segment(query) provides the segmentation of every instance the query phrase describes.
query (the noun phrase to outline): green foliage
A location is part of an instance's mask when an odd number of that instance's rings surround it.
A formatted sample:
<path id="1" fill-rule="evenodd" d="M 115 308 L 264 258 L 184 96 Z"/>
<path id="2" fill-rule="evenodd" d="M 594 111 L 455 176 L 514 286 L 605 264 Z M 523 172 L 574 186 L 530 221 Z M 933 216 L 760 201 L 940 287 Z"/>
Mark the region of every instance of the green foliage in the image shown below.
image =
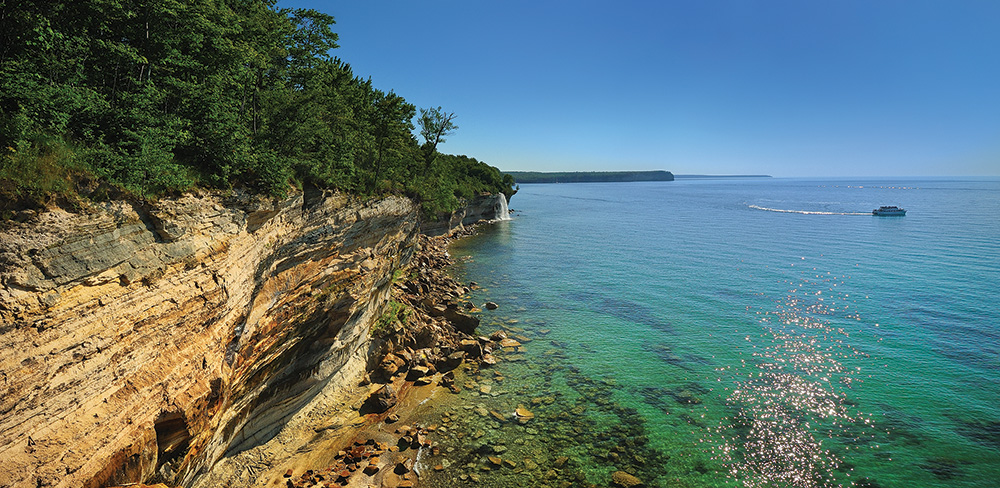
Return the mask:
<path id="1" fill-rule="evenodd" d="M 405 279 L 410 280 L 417 278 L 417 272 L 415 269 L 411 269 L 408 273 L 405 269 L 397 269 L 394 270 L 391 280 L 393 284 L 397 283 Z"/>
<path id="2" fill-rule="evenodd" d="M 377 337 L 383 337 L 393 330 L 395 323 L 405 324 L 412 312 L 410 308 L 404 304 L 397 302 L 393 300 L 388 303 L 386 309 L 375 323 L 370 330 L 371 335 Z"/>
<path id="3" fill-rule="evenodd" d="M 428 213 L 454 209 L 466 198 L 484 191 L 509 191 L 513 181 L 504 182 L 496 169 L 465 156 L 441 156 L 436 145 L 456 129 L 453 114 L 437 109 L 421 110 L 420 125 L 427 142 L 421 147 L 413 133 L 416 108 L 398 95 L 373 88 L 372 82 L 354 75 L 350 66 L 329 54 L 338 40 L 332 16 L 310 9 L 278 9 L 275 0 L 169 0 L 161 2 L 51 2 L 24 0 L 0 19 L 0 198 L 76 192 L 79 180 L 95 181 L 139 197 L 152 198 L 199 186 L 227 189 L 239 185 L 281 197 L 293 186 L 308 184 L 363 194 L 404 193 L 420 200 Z"/>
<path id="4" fill-rule="evenodd" d="M 439 105 L 438 108 L 420 109 L 420 116 L 418 122 L 421 129 L 420 134 L 425 139 L 425 143 L 421 147 L 422 152 L 427 166 L 429 167 L 432 163 L 436 154 L 436 149 L 439 143 L 445 142 L 444 136 L 450 134 L 459 128 L 453 122 L 456 117 L 455 113 L 445 113 Z"/>
<path id="5" fill-rule="evenodd" d="M 503 174 L 497 168 L 467 156 L 437 154 L 430 169 L 422 174 L 415 174 L 407 187 L 408 193 L 421 203 L 422 210 L 426 216 L 434 217 L 442 213 L 449 212 L 461 206 L 465 201 L 478 195 L 502 193 L 509 196 L 515 192 L 513 178 Z"/>
<path id="6" fill-rule="evenodd" d="M 47 138 L 38 136 L 33 140 L 22 140 L 15 142 L 16 146 L 8 146 L 2 149 L 3 156 L 0 160 L 0 180 L 20 182 L 18 186 L 7 189 L 15 196 L 34 198 L 41 198 L 50 193 L 59 193 L 69 191 L 73 185 L 72 178 L 73 170 L 80 170 L 82 166 L 74 150 L 58 138 Z"/>

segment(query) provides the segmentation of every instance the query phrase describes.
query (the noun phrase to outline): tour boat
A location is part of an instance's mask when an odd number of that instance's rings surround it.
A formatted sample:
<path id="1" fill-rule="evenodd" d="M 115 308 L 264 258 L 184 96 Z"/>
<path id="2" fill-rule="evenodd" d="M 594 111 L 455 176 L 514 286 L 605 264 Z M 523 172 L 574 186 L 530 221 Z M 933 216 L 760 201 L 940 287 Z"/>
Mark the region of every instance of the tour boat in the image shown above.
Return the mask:
<path id="1" fill-rule="evenodd" d="M 879 208 L 872 211 L 872 214 L 876 216 L 905 216 L 906 210 L 896 206 L 880 206 Z"/>

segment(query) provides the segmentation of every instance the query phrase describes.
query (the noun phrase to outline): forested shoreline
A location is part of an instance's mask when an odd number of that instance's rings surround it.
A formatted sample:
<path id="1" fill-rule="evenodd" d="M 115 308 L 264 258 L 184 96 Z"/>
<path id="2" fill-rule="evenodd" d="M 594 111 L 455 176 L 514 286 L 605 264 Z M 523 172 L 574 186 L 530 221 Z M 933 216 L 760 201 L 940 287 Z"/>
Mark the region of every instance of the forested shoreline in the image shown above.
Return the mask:
<path id="1" fill-rule="evenodd" d="M 512 171 L 504 173 L 513 177 L 519 184 L 542 183 L 571 183 L 594 182 L 628 182 L 651 181 L 673 181 L 674 176 L 670 171 L 655 170 L 651 171 L 628 171 L 576 172 L 526 172 Z"/>
<path id="2" fill-rule="evenodd" d="M 39 204 L 51 196 L 101 198 L 119 195 L 148 199 L 196 188 L 247 188 L 278 197 L 309 184 L 364 195 L 392 193 L 414 197 L 428 214 L 455 209 L 464 199 L 482 192 L 512 192 L 513 178 L 472 157 L 439 154 L 437 146 L 455 128 L 454 115 L 437 108 L 419 109 L 394 92 L 380 90 L 329 52 L 338 46 L 333 16 L 315 10 L 278 8 L 275 1 L 236 0 L 145 2 L 46 2 L 25 0 L 0 15 L 0 210 Z M 416 117 L 423 143 L 414 134 Z"/>

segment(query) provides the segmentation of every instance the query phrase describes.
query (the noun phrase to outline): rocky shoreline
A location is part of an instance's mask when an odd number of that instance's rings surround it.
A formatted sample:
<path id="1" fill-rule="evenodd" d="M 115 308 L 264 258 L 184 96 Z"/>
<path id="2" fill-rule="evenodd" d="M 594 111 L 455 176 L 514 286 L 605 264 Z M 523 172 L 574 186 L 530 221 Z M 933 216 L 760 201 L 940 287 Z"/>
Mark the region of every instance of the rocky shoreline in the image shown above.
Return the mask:
<path id="1" fill-rule="evenodd" d="M 401 307 L 386 330 L 377 331 L 386 339 L 385 352 L 360 386 L 381 385 L 365 399 L 351 406 L 362 417 L 353 433 L 345 432 L 342 438 L 349 439 L 337 452 L 331 464 L 301 471 L 289 469 L 282 474 L 287 487 L 342 486 L 418 487 L 420 473 L 418 463 L 426 456 L 437 457 L 443 454 L 433 439 L 439 431 L 448 431 L 446 426 L 423 421 L 423 407 L 432 408 L 448 401 L 444 392 L 459 393 L 463 387 L 456 383 L 456 370 L 491 366 L 497 362 L 493 350 L 521 345 L 500 330 L 488 337 L 475 334 L 480 320 L 473 314 L 481 310 L 466 297 L 478 284 L 462 285 L 446 273 L 452 263 L 447 246 L 453 240 L 471 235 L 475 230 L 471 228 L 445 237 L 419 236 L 419 249 L 404 277 L 395 281 L 390 311 L 395 308 L 392 303 L 400 303 Z M 534 415 L 523 407 L 505 420 L 528 422 Z M 446 468 L 438 462 L 430 468 L 441 472 Z M 505 414 L 490 412 L 495 416 L 503 418 Z M 488 303 L 483 306 L 495 308 L 496 304 Z"/>
<path id="2" fill-rule="evenodd" d="M 649 448 L 638 413 L 609 400 L 614 385 L 588 378 L 566 366 L 560 343 L 547 338 L 548 328 L 523 329 L 515 319 L 498 320 L 496 303 L 485 301 L 477 306 L 475 295 L 493 295 L 475 283 L 462 284 L 446 273 L 454 263 L 447 245 L 476 231 L 471 230 L 445 238 L 422 237 L 408 274 L 394 283 L 393 298 L 411 312 L 386 335 L 387 345 L 383 355 L 360 386 L 369 388 L 367 397 L 358 397 L 350 410 L 358 415 L 351 427 L 341 432 L 337 442 L 324 446 L 328 457 L 273 471 L 267 486 L 305 487 L 534 486 L 555 488 L 582 487 L 640 487 L 665 459 Z M 511 367 L 536 371 L 546 378 L 561 374 L 581 396 L 572 399 L 554 390 L 534 389 L 524 385 Z M 575 449 L 586 449 L 613 468 L 598 477 L 607 480 L 599 486 L 589 481 L 591 468 L 579 457 L 566 454 Z M 589 411 L 619 419 L 598 441 L 587 434 L 594 427 L 587 419 Z M 546 346 L 549 360 L 529 365 L 525 352 L 529 344 Z M 482 316 L 483 335 L 474 334 Z"/>
<path id="3" fill-rule="evenodd" d="M 447 426 L 427 422 L 430 413 L 462 390 L 467 368 L 475 370 L 498 363 L 493 351 L 520 346 L 500 329 L 488 337 L 476 335 L 479 307 L 468 299 L 469 292 L 477 287 L 476 283 L 462 284 L 447 274 L 447 268 L 453 263 L 447 249 L 450 242 L 475 233 L 475 227 L 468 227 L 448 236 L 430 237 L 420 234 L 416 251 L 408 267 L 395 273 L 390 297 L 385 310 L 371 331 L 381 344 L 361 382 L 348 390 L 338 404 L 341 410 L 296 426 L 286 427 L 276 446 L 272 442 L 225 459 L 197 482 L 195 487 L 210 486 L 240 480 L 249 486 L 330 487 L 417 487 L 420 478 L 419 463 L 424 457 L 435 457 L 441 454 L 433 438 Z M 509 414 L 509 420 L 528 422 L 534 415 L 526 408 Z M 280 442 L 281 437 L 313 437 L 306 442 Z M 437 463 L 429 469 L 443 471 L 445 466 Z M 491 302 L 482 306 L 497 307 Z"/>
<path id="4" fill-rule="evenodd" d="M 211 196 L 190 196 L 154 209 L 62 216 L 58 233 L 41 233 L 52 242 L 19 270 L 48 269 L 49 274 L 6 277 L 9 282 L 51 287 L 59 302 L 13 310 L 38 294 L 10 286 L 5 308 L 26 325 L 7 330 L 4 340 L 25 344 L 18 334 L 34 336 L 33 348 L 58 352 L 45 344 L 91 340 L 107 335 L 109 313 L 123 329 L 116 341 L 98 343 L 90 355 L 47 355 L 44 362 L 19 364 L 41 374 L 78 374 L 74 395 L 87 394 L 88 409 L 73 409 L 74 402 L 13 403 L 15 414 L 26 408 L 43 409 L 52 421 L 46 432 L 60 433 L 57 444 L 30 429 L 11 430 L 0 445 L 15 456 L 1 463 L 0 486 L 141 486 L 204 488 L 219 486 L 542 486 L 637 486 L 639 478 L 651 480 L 662 459 L 649 449 L 638 413 L 609 399 L 614 386 L 584 376 L 570 364 L 565 342 L 553 340 L 543 322 L 518 315 L 526 309 L 515 299 L 494 294 L 492 279 L 483 287 L 451 278 L 449 244 L 476 233 L 464 226 L 448 237 L 428 237 L 415 231 L 412 206 L 401 200 L 354 202 L 334 194 L 310 200 L 300 196 L 268 207 L 258 202 L 226 202 Z M 121 354 L 159 353 L 166 343 L 189 361 L 165 361 Z M 116 265 L 106 258 L 108 246 L 123 255 L 153 256 Z M 92 416 L 86 432 L 66 431 L 62 422 Z M 80 246 L 71 238 L 83 234 L 109 244 Z M 7 258 L 31 254 L 7 239 Z M 59 455 L 59 449 L 95 453 L 79 459 Z M 12 387 L 31 389 L 30 378 L 21 373 Z M 110 276 L 121 271 L 121 279 L 99 281 L 90 275 Z M 47 414 L 55 406 L 76 416 Z M 162 306 L 164 291 L 169 291 L 172 306 Z M 101 393 L 107 385 L 128 390 Z M 112 383 L 101 379 L 104 373 L 117 375 Z M 18 360 L 12 348 L 3 360 Z M 24 238 L 26 250 L 39 240 Z M 485 239 L 494 228 L 481 227 Z M 73 370 L 55 360 L 72 361 Z"/>

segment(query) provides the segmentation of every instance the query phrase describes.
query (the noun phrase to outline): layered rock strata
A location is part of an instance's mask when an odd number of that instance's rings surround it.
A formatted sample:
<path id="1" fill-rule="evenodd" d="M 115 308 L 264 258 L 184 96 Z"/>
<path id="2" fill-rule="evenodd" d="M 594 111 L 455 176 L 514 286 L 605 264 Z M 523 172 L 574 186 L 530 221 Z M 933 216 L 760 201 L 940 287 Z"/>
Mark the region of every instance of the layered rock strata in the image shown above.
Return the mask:
<path id="1" fill-rule="evenodd" d="M 395 272 L 409 261 L 417 241 L 416 207 L 403 197 L 363 202 L 338 194 L 313 191 L 276 202 L 235 195 L 191 195 L 154 204 L 108 203 L 85 213 L 47 212 L 30 225 L 20 224 L 0 232 L 0 487 L 78 486 L 95 487 L 158 479 L 188 486 L 224 457 L 267 442 L 293 417 L 340 384 L 356 384 L 386 342 L 370 331 L 386 308 Z"/>
<path id="2" fill-rule="evenodd" d="M 503 219 L 502 212 L 507 209 L 507 197 L 501 193 L 480 195 L 470 200 L 467 205 L 449 213 L 439 215 L 437 220 L 421 222 L 420 232 L 429 236 L 441 236 L 464 231 L 468 227 L 481 221 L 487 221 Z"/>
<path id="3" fill-rule="evenodd" d="M 390 300 L 402 308 L 386 307 L 386 311 L 405 310 L 375 330 L 383 345 L 374 355 L 370 372 L 357 382 L 342 384 L 336 389 L 329 389 L 282 425 L 281 431 L 273 438 L 244 451 L 225 456 L 205 475 L 196 480 L 194 488 L 221 486 L 416 486 L 417 474 L 397 469 L 400 463 L 413 467 L 420 448 L 430 446 L 428 435 L 432 429 L 422 430 L 417 427 L 426 402 L 436 396 L 457 392 L 454 370 L 465 362 L 496 363 L 491 353 L 500 337 L 477 337 L 461 330 L 478 326 L 474 307 L 466 295 L 470 290 L 446 274 L 445 270 L 451 262 L 447 249 L 448 239 L 422 236 L 410 267 L 397 271 Z"/>

